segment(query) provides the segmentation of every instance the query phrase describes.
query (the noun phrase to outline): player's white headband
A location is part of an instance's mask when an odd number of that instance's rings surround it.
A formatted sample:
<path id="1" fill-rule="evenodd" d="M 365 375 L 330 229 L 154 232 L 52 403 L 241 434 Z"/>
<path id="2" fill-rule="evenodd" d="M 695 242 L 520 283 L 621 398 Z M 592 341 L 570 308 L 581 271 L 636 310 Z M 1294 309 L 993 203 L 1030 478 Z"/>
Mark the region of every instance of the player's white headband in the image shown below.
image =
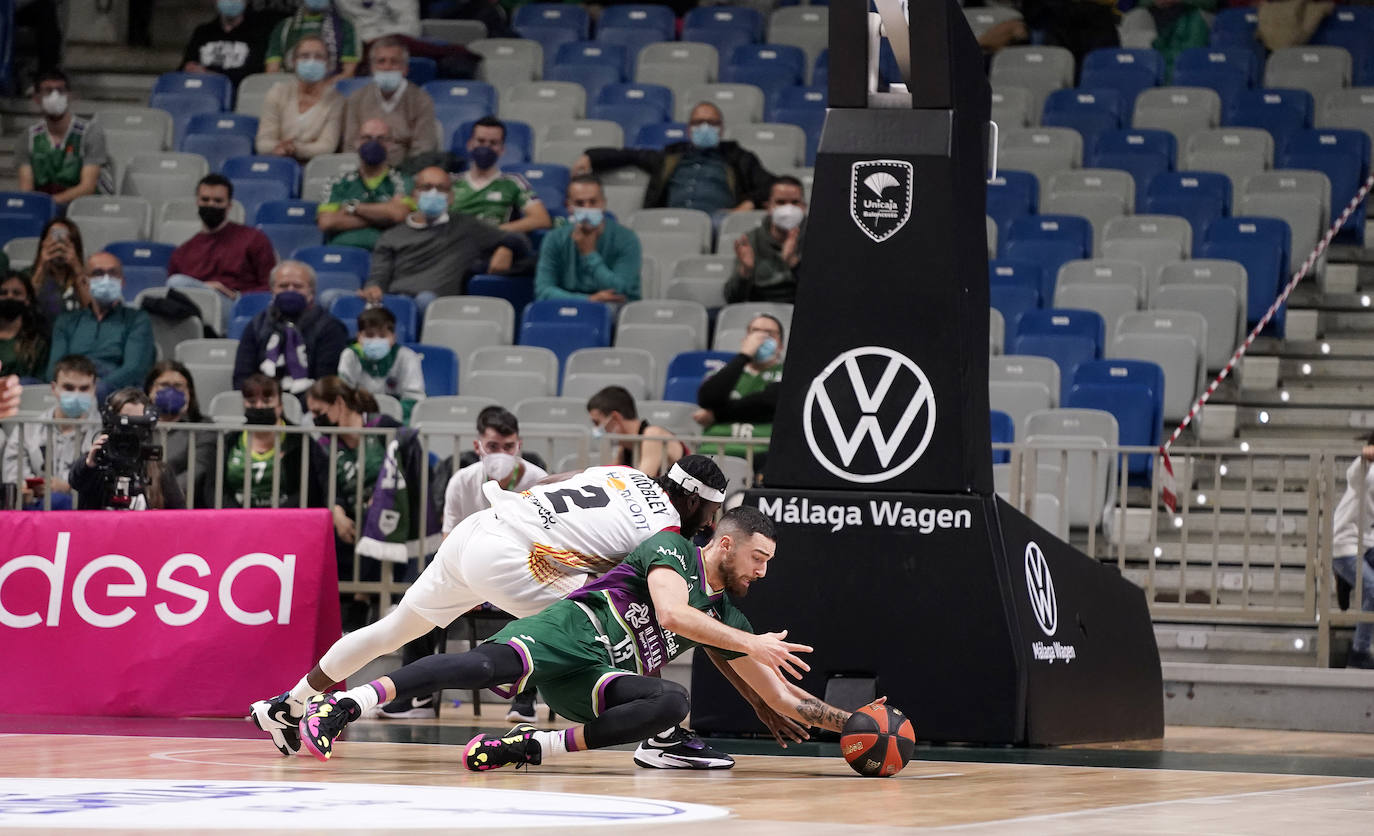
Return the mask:
<path id="1" fill-rule="evenodd" d="M 719 503 L 724 501 L 726 495 L 723 491 L 711 488 L 689 474 L 679 465 L 675 463 L 667 474 L 669 479 L 680 486 L 689 493 L 694 493 L 706 500 Z"/>

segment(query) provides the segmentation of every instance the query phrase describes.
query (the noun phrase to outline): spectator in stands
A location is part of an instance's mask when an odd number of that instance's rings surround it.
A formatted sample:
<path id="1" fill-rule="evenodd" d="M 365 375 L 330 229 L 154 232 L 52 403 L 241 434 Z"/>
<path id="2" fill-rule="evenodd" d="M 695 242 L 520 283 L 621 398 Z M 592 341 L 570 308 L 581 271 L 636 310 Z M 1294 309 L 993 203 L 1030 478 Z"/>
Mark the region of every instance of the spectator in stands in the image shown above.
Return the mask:
<path id="1" fill-rule="evenodd" d="M 305 448 L 304 435 L 258 430 L 262 427 L 291 426 L 284 416 L 280 388 L 277 381 L 261 373 L 254 373 L 246 378 L 242 386 L 246 430 L 227 433 L 225 437 L 222 478 L 224 507 L 249 508 L 298 507 L 314 504 L 311 477 L 302 482 L 302 458 Z M 198 480 L 197 507 L 212 507 L 215 499 L 215 474 L 212 466 L 202 470 Z M 274 480 L 278 491 L 277 502 L 273 503 Z M 279 460 L 281 469 L 279 475 L 273 474 Z M 248 483 L 247 498 L 244 492 L 245 478 Z"/>
<path id="2" fill-rule="evenodd" d="M 593 427 L 592 434 L 595 440 L 607 435 L 639 436 L 646 440 L 637 442 L 631 438 L 615 442 L 611 448 L 609 458 L 602 464 L 631 466 L 655 478 L 664 474 L 678 460 L 691 452 L 682 442 L 676 440 L 671 431 L 638 418 L 634 396 L 621 386 L 608 386 L 597 392 L 587 402 L 587 411 Z"/>
<path id="3" fill-rule="evenodd" d="M 472 444 L 479 461 L 459 469 L 449 480 L 446 490 L 442 531 L 446 535 L 468 516 L 491 506 L 480 488 L 487 480 L 495 480 L 506 490 L 523 491 L 548 475 L 544 469 L 522 457 L 522 443 L 517 417 L 501 406 L 490 406 L 480 412 L 476 421 L 477 437 Z"/>
<path id="4" fill-rule="evenodd" d="M 357 169 L 340 174 L 331 179 L 326 189 L 325 200 L 317 209 L 317 225 L 325 234 L 327 244 L 373 249 L 382 231 L 403 222 L 412 209 L 409 197 L 412 187 L 410 179 L 389 165 L 387 155 L 390 133 L 387 123 L 380 119 L 371 119 L 363 124 L 361 133 L 356 137 L 359 162 Z"/>
<path id="5" fill-rule="evenodd" d="M 324 49 L 324 73 L 319 80 L 327 80 L 330 87 L 339 78 L 351 77 L 355 74 L 361 54 L 359 41 L 352 23 L 332 5 L 331 0 L 304 0 L 293 15 L 278 22 L 273 29 L 269 38 L 265 62 L 265 72 L 294 72 L 301 57 L 296 51 L 299 42 L 308 37 L 318 38 Z"/>
<path id="6" fill-rule="evenodd" d="M 466 146 L 470 166 L 455 182 L 451 210 L 471 215 L 494 224 L 507 231 L 526 233 L 539 229 L 547 229 L 552 225 L 549 213 L 526 180 L 518 174 L 502 172 L 498 163 L 504 151 L 506 125 L 490 114 L 476 122 Z"/>
<path id="7" fill-rule="evenodd" d="M 721 141 L 725 118 L 719 108 L 710 102 L 701 102 L 692 109 L 689 119 L 689 142 L 674 143 L 662 150 L 597 148 L 590 149 L 574 164 L 573 173 L 598 173 L 625 166 L 635 166 L 649 173 L 651 178 L 643 201 L 646 208 L 666 207 L 699 209 L 709 213 L 750 210 L 767 200 L 767 189 L 773 178 L 754 154 L 733 141 Z"/>
<path id="8" fill-rule="evenodd" d="M 33 100 L 43 113 L 44 119 L 30 126 L 19 139 L 16 146 L 19 190 L 48 193 L 59 206 L 65 206 L 78 197 L 112 191 L 113 184 L 107 169 L 108 161 L 105 136 L 99 124 L 77 117 L 70 109 L 70 86 L 66 75 L 56 69 L 40 74 L 34 87 Z"/>
<path id="9" fill-rule="evenodd" d="M 606 203 L 601 183 L 593 175 L 579 175 L 569 183 L 567 205 L 570 222 L 561 225 L 547 235 L 541 245 L 535 279 L 536 299 L 580 298 L 609 303 L 635 301 L 641 298 L 641 247 L 636 233 L 604 214 Z"/>
<path id="10" fill-rule="evenodd" d="M 40 414 L 37 421 L 10 428 L 3 452 L 3 483 L 14 484 L 23 480 L 22 503 L 25 508 L 41 508 L 43 493 L 51 493 L 51 507 L 58 510 L 71 508 L 71 487 L 68 481 L 70 469 L 93 440 L 98 426 L 95 399 L 97 376 L 94 364 L 82 355 L 60 357 L 55 366 L 51 388 L 57 403 Z M 54 420 L 87 421 L 91 426 L 74 424 L 54 425 L 46 423 Z M 46 460 L 51 457 L 51 471 Z"/>
<path id="11" fill-rule="evenodd" d="M 143 389 L 153 404 L 160 425 L 173 424 L 197 424 L 206 422 L 200 410 L 193 377 L 183 364 L 174 360 L 164 360 L 154 365 L 144 380 Z M 192 447 L 194 445 L 197 477 L 201 479 L 207 471 L 213 469 L 214 455 L 214 433 L 206 432 L 194 434 L 186 431 L 168 432 L 163 443 L 162 462 L 175 478 L 184 496 L 187 490 L 187 479 Z"/>
<path id="12" fill-rule="evenodd" d="M 260 372 L 279 382 L 284 392 L 302 396 L 316 380 L 335 374 L 341 353 L 349 342 L 348 333 L 342 322 L 314 303 L 316 291 L 316 276 L 312 266 L 299 261 L 288 260 L 280 262 L 272 271 L 270 281 L 273 303 L 250 320 L 240 339 L 233 376 L 235 389 L 242 389 L 245 380 L 253 373 Z"/>
<path id="13" fill-rule="evenodd" d="M 196 27 L 184 51 L 181 70 L 185 72 L 204 73 L 218 73 L 227 76 L 236 87 L 247 75 L 264 72 L 267 42 L 271 34 L 273 23 L 266 17 L 247 10 L 245 0 L 215 0 L 216 17 Z"/>
<path id="14" fill-rule="evenodd" d="M 201 179 L 195 188 L 198 210 L 203 229 L 175 249 L 168 263 L 168 287 L 202 287 L 216 290 L 229 301 L 222 305 L 225 320 L 220 323 L 221 333 L 225 333 L 231 302 L 244 293 L 268 291 L 268 276 L 276 262 L 273 245 L 261 230 L 229 221 L 228 213 L 233 197 L 233 183 L 222 174 L 212 173 Z"/>
<path id="15" fill-rule="evenodd" d="M 69 482 L 78 495 L 81 509 L 102 509 L 153 510 L 185 508 L 184 494 L 171 471 L 163 462 L 155 460 L 142 462 L 142 491 L 121 497 L 113 480 L 108 479 L 100 467 L 100 452 L 109 436 L 102 431 L 87 449 L 84 457 L 77 460 L 70 469 Z M 113 392 L 106 401 L 104 410 L 107 415 L 137 417 L 154 414 L 154 406 L 143 391 L 136 387 L 125 387 Z"/>
<path id="16" fill-rule="evenodd" d="M 55 364 L 48 370 L 47 379 L 54 379 L 56 359 L 72 354 L 84 355 L 94 363 L 100 379 L 100 391 L 140 385 L 156 358 L 150 317 L 143 310 L 123 304 L 123 266 L 115 255 L 101 252 L 89 256 L 87 274 L 79 278 L 82 295 L 89 299 L 88 306 L 62 314 L 54 323 L 51 352 Z"/>
<path id="17" fill-rule="evenodd" d="M 1354 458 L 1346 472 L 1346 488 L 1332 515 L 1332 568 L 1337 578 L 1355 590 L 1359 572 L 1360 609 L 1367 613 L 1374 611 L 1374 499 L 1374 433 L 1364 441 L 1360 455 Z M 1370 644 L 1374 636 L 1374 621 L 1357 624 L 1346 666 L 1352 668 L 1374 669 L 1374 651 Z"/>
<path id="18" fill-rule="evenodd" d="M 422 39 L 421 4 L 418 0 L 336 0 L 336 6 L 354 25 L 364 46 L 364 57 L 368 58 L 382 40 L 391 39 L 405 47 L 410 55 L 432 59 L 436 62 L 439 78 L 473 78 L 480 57 L 462 45 Z M 450 16 L 447 11 L 449 4 L 427 3 L 428 9 L 424 17 Z M 487 37 L 504 37 L 500 32 L 490 32 Z M 478 0 L 487 5 L 495 5 L 491 0 Z"/>
<path id="19" fill-rule="evenodd" d="M 1121 17 L 1115 0 L 1023 0 L 1021 7 L 1026 26 L 1031 30 L 1034 42 L 1065 47 L 1073 53 L 1076 62 L 1080 67 L 1084 56 L 1095 49 L 1120 47 L 1117 25 Z"/>
<path id="20" fill-rule="evenodd" d="M 1142 0 L 1141 4 L 1148 10 L 1155 24 L 1157 33 L 1154 46 L 1163 56 L 1166 62 L 1167 78 L 1171 78 L 1175 59 L 1184 49 L 1207 46 L 1210 40 L 1210 19 L 1217 9 L 1218 0 Z"/>
<path id="21" fill-rule="evenodd" d="M 294 48 L 296 78 L 275 84 L 268 92 L 263 103 L 255 144 L 258 153 L 292 157 L 305 163 L 319 154 L 333 153 L 339 145 L 344 99 L 325 77 L 326 48 L 324 40 L 317 36 L 309 35 L 301 38 Z"/>
<path id="22" fill-rule="evenodd" d="M 416 174 L 413 196 L 417 210 L 407 217 L 405 223 L 396 225 L 381 235 L 374 249 L 368 282 L 359 294 L 374 304 L 380 304 L 385 293 L 412 295 L 422 311 L 436 296 L 461 295 L 465 276 L 471 272 L 475 261 L 489 273 L 500 273 L 509 270 L 517 253 L 525 255 L 530 247 L 523 235 L 504 232 L 467 214 L 450 214 L 448 210 L 452 192 L 450 175 L 440 167 L 428 167 Z"/>
<path id="23" fill-rule="evenodd" d="M 784 333 L 781 321 L 771 315 L 759 314 L 750 321 L 738 355 L 704 380 L 697 391 L 699 408 L 692 418 L 705 428 L 703 435 L 746 438 L 766 438 L 770 436 L 783 372 Z M 702 452 L 747 457 L 749 445 L 737 444 L 720 447 L 704 447 Z M 758 448 L 754 448 L 755 469 L 761 469 L 762 461 Z"/>
<path id="24" fill-rule="evenodd" d="M 770 187 L 768 201 L 763 205 L 769 214 L 758 227 L 739 237 L 734 244 L 736 258 L 734 270 L 725 287 L 725 298 L 728 303 L 758 301 L 791 303 L 795 301 L 802 250 L 802 227 L 806 208 L 801 181 L 789 175 L 776 178 Z"/>
<path id="25" fill-rule="evenodd" d="M 424 89 L 407 81 L 409 52 L 398 38 L 382 37 L 369 47 L 369 60 L 372 82 L 353 92 L 346 101 L 344 124 L 344 148 L 349 150 L 361 147 L 359 136 L 367 122 L 378 119 L 388 125 L 387 163 L 394 167 L 410 156 L 436 150 L 438 146 L 433 99 Z"/>
<path id="26" fill-rule="evenodd" d="M 393 396 L 401 402 L 406 420 L 415 404 L 426 396 L 420 356 L 412 349 L 396 344 L 396 316 L 384 307 L 368 307 L 359 314 L 357 339 L 342 352 L 338 367 L 338 376 L 350 386 L 363 389 L 374 395 L 385 394 Z"/>
<path id="27" fill-rule="evenodd" d="M 47 369 L 50 329 L 36 305 L 36 296 L 27 278 L 18 273 L 10 273 L 0 283 L 0 367 L 6 372 L 31 380 L 41 379 Z"/>
<path id="28" fill-rule="evenodd" d="M 40 246 L 30 275 L 38 300 L 38 310 L 50 324 L 62 313 L 82 308 L 90 301 L 82 295 L 79 280 L 85 259 L 80 230 L 74 222 L 64 218 L 55 218 L 47 222 L 40 236 Z"/>

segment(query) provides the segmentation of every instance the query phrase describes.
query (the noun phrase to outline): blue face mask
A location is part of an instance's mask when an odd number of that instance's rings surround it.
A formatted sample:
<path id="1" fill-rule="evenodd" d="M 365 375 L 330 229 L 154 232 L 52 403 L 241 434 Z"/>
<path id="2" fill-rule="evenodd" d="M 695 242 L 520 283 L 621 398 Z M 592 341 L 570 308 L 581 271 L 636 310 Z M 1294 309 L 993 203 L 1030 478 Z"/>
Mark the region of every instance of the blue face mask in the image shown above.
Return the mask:
<path id="1" fill-rule="evenodd" d="M 217 0 L 216 7 L 218 12 L 223 18 L 230 19 L 236 18 L 242 15 L 245 10 L 245 4 L 244 0 Z"/>
<path id="2" fill-rule="evenodd" d="M 714 125 L 703 123 L 699 123 L 690 126 L 689 135 L 692 144 L 699 149 L 710 149 L 718 146 L 721 138 L 720 128 Z"/>
<path id="3" fill-rule="evenodd" d="M 363 355 L 368 359 L 374 361 L 378 361 L 386 357 L 392 348 L 390 341 L 384 338 L 365 338 L 360 340 Z"/>
<path id="4" fill-rule="evenodd" d="M 597 208 L 577 207 L 572 210 L 571 215 L 572 221 L 576 224 L 594 227 L 600 226 L 604 220 L 604 210 Z"/>
<path id="5" fill-rule="evenodd" d="M 92 298 L 98 303 L 104 305 L 110 305 L 122 299 L 122 283 L 120 279 L 106 274 L 97 274 L 90 279 L 89 285 Z"/>
<path id="6" fill-rule="evenodd" d="M 326 72 L 326 65 L 323 60 L 312 58 L 307 59 L 301 59 L 296 62 L 295 72 L 299 79 L 307 83 L 315 83 L 324 79 Z"/>
<path id="7" fill-rule="evenodd" d="M 448 196 L 436 189 L 430 189 L 420 193 L 416 201 L 417 207 L 428 219 L 434 220 L 440 217 L 447 211 Z"/>
<path id="8" fill-rule="evenodd" d="M 61 412 L 67 417 L 76 418 L 84 417 L 94 408 L 94 398 L 90 393 L 74 392 L 60 392 L 59 397 L 59 404 Z"/>
<path id="9" fill-rule="evenodd" d="M 380 90 L 390 93 L 398 89 L 404 80 L 404 76 L 402 72 L 398 70 L 387 70 L 385 71 L 375 71 L 372 75 L 374 81 Z"/>
<path id="10" fill-rule="evenodd" d="M 778 341 L 771 337 L 766 337 L 754 354 L 754 361 L 761 364 L 770 362 L 776 356 L 778 348 Z"/>

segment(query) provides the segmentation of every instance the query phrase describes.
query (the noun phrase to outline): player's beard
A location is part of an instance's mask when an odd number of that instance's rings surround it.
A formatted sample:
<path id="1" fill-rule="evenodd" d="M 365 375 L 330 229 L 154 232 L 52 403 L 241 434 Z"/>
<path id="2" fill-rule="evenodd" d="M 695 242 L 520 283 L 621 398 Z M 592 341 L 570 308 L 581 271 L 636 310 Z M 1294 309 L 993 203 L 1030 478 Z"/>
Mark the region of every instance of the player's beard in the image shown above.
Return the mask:
<path id="1" fill-rule="evenodd" d="M 738 570 L 737 554 L 741 549 L 737 546 L 723 557 L 721 564 L 722 578 L 725 588 L 733 598 L 742 598 L 748 595 L 749 586 L 746 576 Z"/>

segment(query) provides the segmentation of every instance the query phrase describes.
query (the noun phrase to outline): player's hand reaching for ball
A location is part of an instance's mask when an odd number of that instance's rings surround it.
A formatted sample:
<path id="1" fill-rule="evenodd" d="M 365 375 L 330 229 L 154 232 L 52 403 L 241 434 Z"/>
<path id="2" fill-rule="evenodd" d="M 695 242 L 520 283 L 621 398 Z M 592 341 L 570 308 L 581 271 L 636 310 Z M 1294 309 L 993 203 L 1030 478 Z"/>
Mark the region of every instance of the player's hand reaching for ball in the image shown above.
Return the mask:
<path id="1" fill-rule="evenodd" d="M 774 710 L 765 702 L 760 700 L 750 702 L 756 714 L 782 748 L 787 748 L 787 741 L 802 742 L 809 739 L 809 734 L 806 727 L 793 719 Z"/>
<path id="2" fill-rule="evenodd" d="M 803 672 L 810 670 L 810 666 L 794 654 L 813 651 L 811 646 L 785 641 L 787 630 L 781 632 L 756 635 L 748 655 L 766 665 L 795 679 L 801 679 Z"/>

